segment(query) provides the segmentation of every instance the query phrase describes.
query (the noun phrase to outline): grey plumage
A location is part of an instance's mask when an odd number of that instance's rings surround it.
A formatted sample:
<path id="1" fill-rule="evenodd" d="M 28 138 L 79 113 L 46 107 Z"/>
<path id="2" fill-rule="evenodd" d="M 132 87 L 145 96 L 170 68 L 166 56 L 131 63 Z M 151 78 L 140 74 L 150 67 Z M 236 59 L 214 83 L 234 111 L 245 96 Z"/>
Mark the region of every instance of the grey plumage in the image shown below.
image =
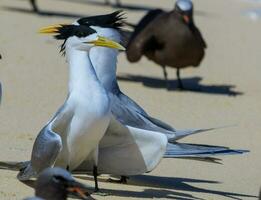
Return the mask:
<path id="1" fill-rule="evenodd" d="M 117 82 L 116 75 L 117 51 L 103 48 L 94 48 L 91 53 L 91 59 L 98 77 L 103 85 L 109 93 L 109 96 L 112 103 L 112 113 L 113 115 L 109 127 L 101 141 L 99 147 L 99 173 L 102 173 L 118 175 L 135 175 L 147 172 L 146 169 L 147 164 L 144 162 L 143 155 L 137 151 L 140 148 L 145 147 L 145 140 L 151 140 L 151 144 L 153 144 L 153 138 L 147 138 L 137 139 L 132 135 L 136 131 L 143 131 L 144 137 L 151 131 L 155 133 L 159 133 L 167 137 L 169 144 L 174 143 L 180 151 L 173 151 L 168 144 L 165 157 L 171 158 L 182 157 L 190 159 L 194 159 L 211 162 L 216 162 L 217 159 L 197 154 L 197 151 L 193 152 L 198 146 L 189 145 L 184 150 L 184 145 L 179 147 L 177 140 L 190 135 L 215 129 L 216 128 L 204 129 L 195 129 L 177 130 L 171 126 L 148 115 L 145 110 L 134 101 L 126 95 L 122 93 Z M 119 38 L 117 40 L 117 30 L 102 30 L 100 34 L 107 37 L 109 36 L 120 43 Z M 76 171 L 80 173 L 91 170 L 88 158 Z M 205 152 L 211 152 L 213 157 L 218 151 L 214 152 L 212 148 L 205 148 Z M 161 140 L 159 139 L 159 144 L 155 144 L 153 148 L 164 146 L 164 144 L 160 144 Z M 144 146 L 139 146 L 138 142 L 144 142 Z M 184 153 L 181 156 L 180 152 Z M 104 60 L 100 61 L 102 57 Z"/>
<path id="2" fill-rule="evenodd" d="M 56 168 L 48 168 L 44 170 L 40 173 L 35 185 L 35 195 L 36 197 L 27 198 L 26 200 L 38 200 L 42 199 L 49 200 L 66 200 L 69 194 L 82 199 L 91 199 L 93 198 L 89 197 L 86 196 L 90 196 L 87 190 L 88 188 L 84 185 L 76 181 L 70 174 L 70 173 L 63 169 L 54 167 Z"/>
<path id="3" fill-rule="evenodd" d="M 40 132 L 37 136 L 33 146 L 31 157 L 31 162 L 28 162 L 26 167 L 20 169 L 20 171 L 17 176 L 20 181 L 27 180 L 35 176 L 44 169 L 48 167 L 53 166 L 56 160 L 56 159 L 62 148 L 62 142 L 61 137 L 56 133 L 64 133 L 65 130 L 63 130 L 70 121 L 72 117 L 72 113 L 66 111 L 64 106 L 59 109 L 55 115 Z M 57 120 L 59 123 L 56 124 Z"/>

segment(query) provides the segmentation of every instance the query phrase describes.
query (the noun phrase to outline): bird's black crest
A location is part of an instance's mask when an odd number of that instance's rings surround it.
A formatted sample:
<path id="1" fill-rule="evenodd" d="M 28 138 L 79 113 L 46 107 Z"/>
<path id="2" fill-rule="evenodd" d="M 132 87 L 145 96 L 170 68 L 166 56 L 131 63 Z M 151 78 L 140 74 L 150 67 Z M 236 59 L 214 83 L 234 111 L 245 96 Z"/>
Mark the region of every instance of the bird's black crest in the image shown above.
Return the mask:
<path id="1" fill-rule="evenodd" d="M 82 37 L 86 37 L 91 34 L 96 33 L 96 31 L 88 26 L 84 25 L 60 25 L 62 26 L 58 28 L 57 33 L 54 37 L 59 40 L 64 40 L 63 44 L 61 46 L 60 51 L 64 56 L 65 54 L 65 47 L 66 41 L 69 37 L 76 36 L 80 38 Z"/>
<path id="2" fill-rule="evenodd" d="M 123 26 L 123 22 L 125 18 L 123 15 L 124 15 L 123 11 L 119 10 L 120 11 L 116 11 L 110 14 L 104 15 L 93 16 L 82 18 L 77 21 L 80 25 L 97 26 L 103 27 L 106 28 L 113 28 L 118 29 Z"/>
<path id="3" fill-rule="evenodd" d="M 62 25 L 60 26 L 62 27 L 58 28 L 57 35 L 55 35 L 55 38 L 59 40 L 65 40 L 69 38 L 69 37 L 76 36 L 80 38 L 82 37 L 86 37 L 91 34 L 96 33 L 96 31 L 88 26 L 80 25 Z"/>

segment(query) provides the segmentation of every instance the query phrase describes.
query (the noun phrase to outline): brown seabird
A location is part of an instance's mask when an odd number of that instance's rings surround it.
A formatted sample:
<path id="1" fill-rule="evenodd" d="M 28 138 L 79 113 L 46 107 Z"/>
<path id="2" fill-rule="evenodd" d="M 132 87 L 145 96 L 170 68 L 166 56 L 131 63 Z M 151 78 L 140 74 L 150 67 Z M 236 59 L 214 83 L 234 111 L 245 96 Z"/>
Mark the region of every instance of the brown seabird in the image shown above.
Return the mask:
<path id="1" fill-rule="evenodd" d="M 162 66 L 166 83 L 168 79 L 167 76 L 166 66 L 172 67 L 177 69 L 178 87 L 183 90 L 183 85 L 180 76 L 180 69 L 192 66 L 197 67 L 201 62 L 205 53 L 205 49 L 207 46 L 199 30 L 194 23 L 193 16 L 193 3 L 189 0 L 178 0 L 175 5 L 175 7 L 172 11 L 168 12 L 158 9 L 150 11 L 138 24 L 128 44 L 126 53 L 127 57 L 130 62 L 137 62 L 144 55 L 149 59 Z"/>

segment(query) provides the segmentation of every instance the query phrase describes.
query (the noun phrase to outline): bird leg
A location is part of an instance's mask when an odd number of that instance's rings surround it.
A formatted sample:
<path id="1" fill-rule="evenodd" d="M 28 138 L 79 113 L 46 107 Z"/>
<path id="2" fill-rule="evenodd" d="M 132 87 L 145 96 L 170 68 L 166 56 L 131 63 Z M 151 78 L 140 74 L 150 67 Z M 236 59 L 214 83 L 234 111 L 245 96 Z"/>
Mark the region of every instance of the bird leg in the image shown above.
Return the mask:
<path id="1" fill-rule="evenodd" d="M 98 177 L 98 173 L 97 166 L 94 166 L 93 169 L 93 173 L 95 184 L 95 192 L 99 192 L 98 182 L 97 177 Z"/>
<path id="2" fill-rule="evenodd" d="M 105 0 L 105 4 L 108 5 L 110 5 L 110 1 L 109 0 Z"/>
<path id="3" fill-rule="evenodd" d="M 162 65 L 164 77 L 166 85 L 166 87 L 169 91 L 170 89 L 170 85 L 168 80 L 168 76 L 167 72 L 166 67 L 165 65 Z"/>
<path id="4" fill-rule="evenodd" d="M 103 196 L 107 196 L 109 194 L 101 192 L 100 191 L 100 190 L 98 186 L 98 168 L 95 164 L 93 168 L 93 173 L 95 184 L 95 190 L 94 191 L 95 195 Z"/>
<path id="5" fill-rule="evenodd" d="M 116 0 L 116 6 L 121 7 L 121 3 L 120 0 Z"/>
<path id="6" fill-rule="evenodd" d="M 107 181 L 111 183 L 118 183 L 123 184 L 127 184 L 127 179 L 129 179 L 129 177 L 125 176 L 120 176 L 122 177 L 118 180 L 115 180 L 111 178 L 110 177 Z"/>
<path id="7" fill-rule="evenodd" d="M 183 84 L 180 78 L 180 70 L 181 69 L 177 68 L 177 74 L 176 72 L 177 76 L 178 83 L 178 87 L 180 90 L 184 90 Z"/>
<path id="8" fill-rule="evenodd" d="M 30 0 L 31 4 L 33 8 L 33 11 L 37 13 L 39 12 L 39 10 L 36 4 L 36 0 Z"/>

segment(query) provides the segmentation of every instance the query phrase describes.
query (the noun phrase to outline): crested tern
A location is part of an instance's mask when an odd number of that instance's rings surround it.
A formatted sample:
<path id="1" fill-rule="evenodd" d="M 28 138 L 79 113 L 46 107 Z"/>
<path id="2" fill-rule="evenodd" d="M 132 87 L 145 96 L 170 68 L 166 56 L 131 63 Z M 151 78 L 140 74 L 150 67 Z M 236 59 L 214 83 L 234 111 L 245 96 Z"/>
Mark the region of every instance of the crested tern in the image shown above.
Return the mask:
<path id="1" fill-rule="evenodd" d="M 35 140 L 33 148 L 30 162 L 18 173 L 18 180 L 26 180 L 38 174 L 47 167 L 58 166 L 67 169 L 71 171 L 77 168 L 88 155 L 94 162 L 93 169 L 93 173 L 95 180 L 95 189 L 98 190 L 97 174 L 98 156 L 98 145 L 108 126 L 110 119 L 110 100 L 105 90 L 98 80 L 95 71 L 89 58 L 89 51 L 96 46 L 102 46 L 110 48 L 116 48 L 124 51 L 124 47 L 117 43 L 104 37 L 99 36 L 96 30 L 87 25 L 81 26 L 69 25 L 51 26 L 41 29 L 40 33 L 51 34 L 55 34 L 55 38 L 59 40 L 65 40 L 61 48 L 65 51 L 69 67 L 69 93 L 67 99 L 63 105 L 54 116 L 40 132 Z"/>
<path id="2" fill-rule="evenodd" d="M 143 108 L 130 98 L 121 92 L 117 82 L 116 76 L 117 58 L 118 52 L 117 50 L 100 47 L 95 47 L 90 52 L 90 58 L 99 79 L 107 91 L 112 103 L 112 119 L 104 137 L 102 139 L 99 146 L 99 168 L 101 173 L 105 173 L 117 175 L 135 175 L 144 173 L 153 170 L 158 164 L 163 156 L 168 157 L 183 157 L 215 162 L 217 160 L 208 156 L 224 154 L 233 154 L 242 153 L 245 151 L 235 151 L 228 148 L 212 146 L 207 147 L 198 145 L 177 144 L 177 140 L 192 134 L 213 130 L 214 129 L 199 129 L 177 130 L 165 123 L 148 115 Z M 121 24 L 122 16 L 121 12 L 117 11 L 109 15 L 103 15 L 94 19 L 88 17 L 77 20 L 76 24 L 80 25 L 89 24 L 91 19 L 93 25 L 102 23 L 104 24 L 108 23 L 107 28 L 103 25 L 96 29 L 98 34 L 111 39 L 120 43 L 122 42 L 121 36 L 119 32 L 120 30 L 118 26 L 113 26 L 113 24 Z M 87 169 L 91 162 L 87 159 L 76 171 L 83 171 Z"/>
<path id="3" fill-rule="evenodd" d="M 111 103 L 111 111 L 110 122 L 105 134 L 99 143 L 98 158 L 98 173 L 125 176 L 142 174 L 153 170 L 159 163 L 163 157 L 172 158 L 185 158 L 213 162 L 218 162 L 219 160 L 211 157 L 216 155 L 239 154 L 248 151 L 240 150 L 235 150 L 224 147 L 178 143 L 177 140 L 187 136 L 201 132 L 208 131 L 214 129 L 199 129 L 177 130 L 169 125 L 159 120 L 149 116 L 142 108 L 130 98 L 121 92 L 116 79 L 116 70 L 118 50 L 100 47 L 91 48 L 88 56 L 96 72 L 98 78 L 108 93 Z M 122 41 L 119 33 L 122 17 L 122 13 L 118 11 L 111 14 L 84 18 L 78 20 L 73 24 L 76 26 L 90 26 L 97 31 L 98 35 L 108 38 L 119 43 Z M 73 170 L 73 173 L 91 173 L 92 169 L 95 164 L 92 156 L 88 156 L 80 166 Z M 5 169 L 11 169 L 15 170 L 23 168 L 27 165 L 26 162 L 0 162 L 0 168 Z M 57 25 L 50 28 L 55 30 L 58 27 L 66 25 Z M 85 87 L 85 91 L 90 88 Z"/>

